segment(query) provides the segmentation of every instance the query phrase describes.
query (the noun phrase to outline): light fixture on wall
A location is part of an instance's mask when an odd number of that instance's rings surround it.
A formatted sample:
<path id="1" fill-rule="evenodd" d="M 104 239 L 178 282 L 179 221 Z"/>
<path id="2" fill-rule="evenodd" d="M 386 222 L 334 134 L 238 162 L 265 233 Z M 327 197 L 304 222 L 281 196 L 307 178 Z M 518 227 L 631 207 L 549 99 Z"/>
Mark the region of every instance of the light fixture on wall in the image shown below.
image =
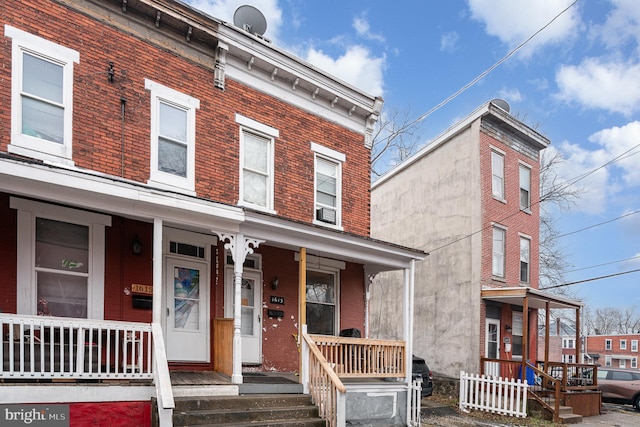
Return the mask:
<path id="1" fill-rule="evenodd" d="M 142 244 L 137 235 L 136 234 L 134 238 L 132 241 L 132 253 L 136 255 L 140 255 L 142 251 Z"/>
<path id="2" fill-rule="evenodd" d="M 272 287 L 272 289 L 276 290 L 278 288 L 279 284 L 279 280 L 276 275 L 273 280 L 271 285 Z"/>
<path id="3" fill-rule="evenodd" d="M 512 329 L 511 325 L 505 325 L 505 331 L 510 332 Z"/>

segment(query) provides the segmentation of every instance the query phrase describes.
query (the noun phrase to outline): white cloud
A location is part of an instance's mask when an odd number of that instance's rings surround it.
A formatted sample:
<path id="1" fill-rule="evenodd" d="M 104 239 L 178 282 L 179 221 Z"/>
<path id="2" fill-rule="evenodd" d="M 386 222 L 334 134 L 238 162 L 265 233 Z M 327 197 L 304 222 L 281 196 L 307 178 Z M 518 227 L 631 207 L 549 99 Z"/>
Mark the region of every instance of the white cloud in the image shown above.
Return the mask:
<path id="1" fill-rule="evenodd" d="M 550 22 L 558 14 L 571 4 L 573 0 L 468 0 L 472 18 L 484 23 L 487 34 L 497 37 L 512 49 L 527 39 Z M 571 7 L 550 25 L 537 35 L 520 50 L 519 55 L 524 58 L 530 57 L 538 49 L 548 44 L 565 44 L 578 35 L 576 30 L 581 24 L 580 18 L 577 7 Z"/>
<path id="2" fill-rule="evenodd" d="M 598 144 L 610 155 L 612 159 L 622 155 L 623 156 L 613 164 L 618 168 L 622 170 L 622 179 L 627 186 L 631 187 L 636 186 L 640 186 L 640 169 L 638 166 L 640 163 L 640 149 L 638 146 L 640 143 L 640 121 L 633 121 L 621 127 L 614 127 L 602 130 L 592 135 L 589 140 Z"/>
<path id="3" fill-rule="evenodd" d="M 309 50 L 305 59 L 312 64 L 324 70 L 328 70 L 337 77 L 375 96 L 383 96 L 384 90 L 383 71 L 386 65 L 386 56 L 374 57 L 366 47 L 358 45 L 353 45 L 347 47 L 343 55 L 335 59 L 321 51 L 313 48 Z"/>
<path id="4" fill-rule="evenodd" d="M 354 18 L 353 23 L 353 27 L 358 35 L 363 38 L 369 40 L 373 40 L 381 42 L 385 42 L 385 38 L 380 34 L 376 34 L 372 32 L 368 21 L 365 14 L 363 14 Z"/>
<path id="5" fill-rule="evenodd" d="M 497 92 L 499 97 L 504 99 L 505 100 L 509 103 L 513 103 L 522 101 L 523 97 L 521 93 L 518 89 L 514 88 L 503 88 Z"/>
<path id="6" fill-rule="evenodd" d="M 455 31 L 451 31 L 446 33 L 441 36 L 440 46 L 440 50 L 449 53 L 455 52 L 459 38 L 459 34 Z"/>
<path id="7" fill-rule="evenodd" d="M 560 67 L 556 74 L 556 81 L 560 91 L 557 97 L 566 102 L 577 102 L 588 108 L 599 108 L 629 116 L 640 110 L 640 63 L 605 62 L 597 58 L 587 58 L 578 65 L 567 65 Z"/>
<path id="8" fill-rule="evenodd" d="M 640 44 L 640 8 L 637 0 L 610 0 L 613 4 L 613 9 L 607 17 L 607 19 L 603 25 L 595 25 L 591 30 L 593 37 L 599 37 L 608 48 L 617 48 L 629 41 L 635 41 L 636 44 Z"/>

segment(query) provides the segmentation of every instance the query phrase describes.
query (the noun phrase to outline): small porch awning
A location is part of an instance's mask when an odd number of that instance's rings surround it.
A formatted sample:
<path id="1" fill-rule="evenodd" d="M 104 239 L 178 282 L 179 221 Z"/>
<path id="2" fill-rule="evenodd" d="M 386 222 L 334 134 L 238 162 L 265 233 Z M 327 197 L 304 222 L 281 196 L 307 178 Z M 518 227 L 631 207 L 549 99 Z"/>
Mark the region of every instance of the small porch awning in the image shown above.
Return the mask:
<path id="1" fill-rule="evenodd" d="M 483 287 L 481 294 L 482 299 L 492 301 L 519 306 L 522 306 L 525 298 L 527 298 L 529 308 L 542 309 L 548 308 L 553 309 L 577 309 L 582 308 L 584 304 L 580 301 L 567 298 L 535 289 L 530 287 L 507 287 L 501 288 Z"/>

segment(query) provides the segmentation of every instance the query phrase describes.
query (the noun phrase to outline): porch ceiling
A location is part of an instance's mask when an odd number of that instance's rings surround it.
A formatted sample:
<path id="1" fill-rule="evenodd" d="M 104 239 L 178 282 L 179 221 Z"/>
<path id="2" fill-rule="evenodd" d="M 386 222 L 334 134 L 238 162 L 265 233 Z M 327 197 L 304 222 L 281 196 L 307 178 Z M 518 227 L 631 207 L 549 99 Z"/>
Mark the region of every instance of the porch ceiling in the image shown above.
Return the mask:
<path id="1" fill-rule="evenodd" d="M 523 306 L 524 300 L 527 297 L 529 308 L 542 309 L 546 309 L 546 303 L 548 303 L 550 309 L 575 309 L 582 308 L 584 304 L 581 301 L 568 299 L 560 296 L 548 293 L 529 287 L 516 287 L 494 288 L 484 287 L 481 292 L 482 299 L 486 300 L 519 306 Z"/>

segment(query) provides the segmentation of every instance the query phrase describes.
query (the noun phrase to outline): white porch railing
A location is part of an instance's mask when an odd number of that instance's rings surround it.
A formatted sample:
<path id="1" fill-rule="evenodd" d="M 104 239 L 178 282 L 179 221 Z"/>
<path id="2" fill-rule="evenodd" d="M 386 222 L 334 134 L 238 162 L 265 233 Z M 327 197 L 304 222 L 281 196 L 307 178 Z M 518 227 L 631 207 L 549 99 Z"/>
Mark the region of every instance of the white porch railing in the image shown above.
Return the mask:
<path id="1" fill-rule="evenodd" d="M 0 314 L 0 327 L 3 339 L 0 348 L 0 378 L 11 379 L 153 379 L 152 350 L 152 333 L 150 324 L 100 320 L 6 314 Z"/>
<path id="2" fill-rule="evenodd" d="M 523 418 L 527 416 L 527 382 L 513 379 L 504 379 L 500 377 L 488 377 L 470 374 L 461 371 L 460 378 L 460 383 L 459 406 L 461 410 L 466 411 L 470 409 L 476 409 L 484 411 Z"/>

